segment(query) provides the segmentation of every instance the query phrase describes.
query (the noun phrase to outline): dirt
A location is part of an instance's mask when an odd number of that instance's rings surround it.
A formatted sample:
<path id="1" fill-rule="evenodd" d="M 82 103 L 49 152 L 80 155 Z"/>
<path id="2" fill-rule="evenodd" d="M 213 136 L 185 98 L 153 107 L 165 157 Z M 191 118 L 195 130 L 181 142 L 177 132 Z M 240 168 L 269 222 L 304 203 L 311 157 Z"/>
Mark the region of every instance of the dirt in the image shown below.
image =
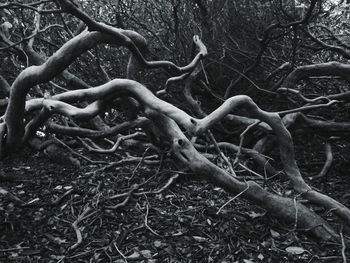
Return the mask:
<path id="1" fill-rule="evenodd" d="M 136 163 L 110 169 L 103 172 L 89 173 L 104 165 L 90 165 L 84 161 L 79 169 L 53 163 L 44 156 L 27 150 L 18 155 L 4 160 L 1 165 L 4 175 L 13 177 L 14 181 L 1 182 L 0 207 L 0 262 L 245 262 L 342 262 L 341 243 L 320 244 L 300 232 L 295 232 L 292 225 L 287 225 L 258 207 L 239 198 L 229 201 L 232 197 L 221 189 L 204 182 L 196 182 L 188 179 L 189 175 L 167 168 L 157 174 L 157 165 L 147 165 Z M 332 174 L 321 182 L 313 184 L 350 207 L 349 180 L 345 180 L 350 167 L 336 162 Z M 314 207 L 317 213 L 325 215 L 332 226 L 338 231 L 342 230 L 345 240 L 349 241 L 350 229 L 344 226 L 328 211 L 324 211 Z M 149 193 L 161 189 L 177 172 L 180 178 L 161 193 Z M 285 192 L 289 185 L 282 181 L 269 186 L 278 191 Z M 82 236 L 82 243 L 77 245 L 77 234 L 72 224 L 81 216 L 77 226 Z M 321 163 L 311 168 L 316 171 L 323 167 Z M 305 161 L 303 169 L 310 169 Z M 107 160 L 112 162 L 115 157 L 110 156 Z"/>

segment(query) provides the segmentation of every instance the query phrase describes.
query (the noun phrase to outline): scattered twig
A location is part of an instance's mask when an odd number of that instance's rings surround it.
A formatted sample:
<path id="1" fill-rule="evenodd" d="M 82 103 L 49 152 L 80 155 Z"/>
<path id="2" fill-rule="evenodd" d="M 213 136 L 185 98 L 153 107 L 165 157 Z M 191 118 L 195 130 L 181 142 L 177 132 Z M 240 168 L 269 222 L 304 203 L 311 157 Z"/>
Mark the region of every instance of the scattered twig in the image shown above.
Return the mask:
<path id="1" fill-rule="evenodd" d="M 75 193 L 75 189 L 73 188 L 67 191 L 62 195 L 59 197 L 58 197 L 53 201 L 52 201 L 50 205 L 52 206 L 56 206 L 60 204 L 66 196 L 67 196 L 73 193 L 74 191 Z"/>
<path id="2" fill-rule="evenodd" d="M 209 85 L 209 81 L 207 73 L 205 69 L 202 61 L 200 61 L 201 67 L 205 77 L 206 84 Z"/>
<path id="3" fill-rule="evenodd" d="M 123 136 L 119 136 L 113 147 L 112 147 L 108 149 L 103 149 L 100 147 L 93 147 L 89 146 L 86 144 L 83 145 L 89 148 L 87 149 L 92 152 L 103 153 L 114 153 L 123 142 L 130 139 L 143 135 L 145 134 L 141 132 L 135 132 L 135 133 Z"/>
<path id="4" fill-rule="evenodd" d="M 16 251 L 24 249 L 30 249 L 30 247 L 13 247 L 15 248 L 0 249 L 0 252 L 7 252 Z"/>
<path id="5" fill-rule="evenodd" d="M 310 177 L 312 180 L 321 178 L 327 175 L 332 165 L 333 161 L 333 157 L 331 145 L 329 142 L 326 142 L 325 146 L 326 154 L 326 161 L 320 173 L 316 176 Z"/>
<path id="6" fill-rule="evenodd" d="M 328 97 L 322 96 L 317 97 L 313 99 L 309 99 L 304 96 L 300 91 L 294 89 L 286 88 L 280 88 L 276 91 L 279 92 L 289 92 L 296 95 L 303 101 L 307 103 L 313 103 L 318 101 L 321 100 L 331 101 Z"/>
<path id="7" fill-rule="evenodd" d="M 265 177 L 254 171 L 249 168 L 241 163 L 237 164 L 242 168 L 258 177 L 259 178 L 263 180 L 265 180 Z"/>
<path id="8" fill-rule="evenodd" d="M 146 205 L 146 212 L 144 220 L 144 223 L 147 229 L 148 229 L 155 235 L 159 237 L 161 237 L 161 235 L 160 235 L 153 230 L 148 224 L 148 219 L 149 207 L 147 203 Z"/>
<path id="9" fill-rule="evenodd" d="M 73 250 L 77 248 L 82 242 L 82 234 L 80 229 L 78 226 L 78 224 L 86 218 L 94 214 L 94 212 L 88 215 L 87 214 L 93 209 L 89 206 L 85 208 L 85 209 L 72 224 L 72 226 L 76 233 L 77 241 L 77 242 L 70 247 L 69 246 L 69 250 Z"/>
<path id="10" fill-rule="evenodd" d="M 116 210 L 119 209 L 123 207 L 128 203 L 131 198 L 133 193 L 138 187 L 137 185 L 133 185 L 129 191 L 128 190 L 126 198 L 122 201 L 123 202 L 117 204 L 113 206 L 105 206 L 106 209 Z"/>
<path id="11" fill-rule="evenodd" d="M 340 235 L 342 246 L 341 255 L 342 253 L 343 263 L 347 263 L 347 258 L 345 253 L 346 247 L 345 240 L 344 242 L 343 230 L 343 226 L 342 224 L 340 231 Z"/>
<path id="12" fill-rule="evenodd" d="M 155 194 L 159 194 L 164 191 L 171 186 L 171 185 L 179 176 L 179 174 L 177 173 L 173 175 L 172 175 L 164 186 L 159 189 L 149 193 Z"/>
<path id="13" fill-rule="evenodd" d="M 113 244 L 118 253 L 121 255 L 125 263 L 127 263 L 127 260 L 125 256 L 119 249 L 116 243 L 117 242 L 113 242 Z"/>
<path id="14" fill-rule="evenodd" d="M 225 206 L 229 204 L 229 203 L 233 201 L 240 196 L 249 189 L 249 184 L 247 184 L 247 187 L 242 191 L 232 198 L 222 205 L 216 213 L 218 215 Z"/>
<path id="15" fill-rule="evenodd" d="M 337 103 L 339 103 L 340 102 L 336 100 L 332 100 L 325 104 L 323 104 L 309 105 L 296 108 L 288 110 L 276 112 L 278 114 L 281 116 L 285 116 L 284 115 L 296 112 L 308 111 L 314 109 L 325 108 Z"/>
<path id="16" fill-rule="evenodd" d="M 222 158 L 227 165 L 229 169 L 231 175 L 235 177 L 236 177 L 236 173 L 235 173 L 232 165 L 228 159 L 223 153 L 218 145 L 214 136 L 210 130 L 208 130 L 208 133 L 209 137 L 213 144 L 220 157 Z"/>
<path id="17" fill-rule="evenodd" d="M 142 160 L 142 157 L 128 157 L 130 158 L 125 158 L 116 162 L 109 163 L 109 164 L 103 167 L 90 172 L 86 173 L 86 175 L 93 175 L 98 173 L 99 172 L 103 172 L 107 170 L 121 165 L 139 162 Z M 143 158 L 145 163 L 152 163 L 156 162 L 159 163 L 159 160 L 153 160 L 159 156 L 155 155 L 152 155 Z"/>
<path id="18" fill-rule="evenodd" d="M 297 203 L 297 199 L 296 201 L 297 196 L 296 195 L 293 199 L 293 201 L 295 209 L 295 219 L 294 226 L 293 230 L 295 231 L 297 229 L 298 221 L 298 212 Z"/>
<path id="19" fill-rule="evenodd" d="M 1 194 L 8 197 L 11 201 L 17 204 L 23 205 L 24 203 L 24 201 L 23 201 L 19 198 L 11 193 L 5 189 L 1 187 L 0 188 L 0 194 Z"/>
<path id="20" fill-rule="evenodd" d="M 128 180 L 129 183 L 133 178 L 136 172 L 144 160 L 145 159 L 145 155 L 150 148 L 149 146 L 148 148 L 146 148 L 142 155 L 141 159 L 136 166 L 133 171 L 132 174 Z"/>
<path id="21" fill-rule="evenodd" d="M 175 180 L 179 177 L 179 175 L 177 172 L 176 174 L 172 175 L 166 183 L 166 184 L 157 190 L 153 191 L 149 191 L 141 192 L 134 193 L 135 196 L 138 196 L 152 194 L 156 195 L 161 193 L 170 187 Z"/>
<path id="22" fill-rule="evenodd" d="M 233 163 L 233 167 L 238 163 L 242 148 L 244 139 L 245 138 L 245 134 L 251 129 L 260 123 L 262 122 L 259 120 L 256 121 L 252 124 L 247 127 L 240 135 L 240 139 L 239 148 L 234 161 Z"/>
<path id="23" fill-rule="evenodd" d="M 142 185 L 133 186 L 131 186 L 135 188 L 132 190 L 132 194 L 135 196 L 139 196 L 151 194 L 159 194 L 169 188 L 172 184 L 179 176 L 179 174 L 177 173 L 172 176 L 171 176 L 164 186 L 163 186 L 157 190 L 153 191 L 138 192 L 134 193 L 133 191 L 138 189 Z M 128 196 L 131 190 L 131 189 L 127 192 L 126 192 L 119 194 L 114 195 L 107 198 L 106 200 L 112 200 L 123 197 Z M 143 182 L 142 184 L 144 184 Z"/>
<path id="24" fill-rule="evenodd" d="M 157 169 L 156 175 L 158 175 L 162 170 L 164 166 L 165 160 L 167 153 L 168 152 L 161 151 L 159 165 Z"/>
<path id="25" fill-rule="evenodd" d="M 55 137 L 53 137 L 53 140 L 60 144 L 61 145 L 69 151 L 74 155 L 78 156 L 79 157 L 92 164 L 105 164 L 108 162 L 102 161 L 94 161 L 83 155 L 75 151 L 70 147 L 67 145 L 62 141 Z"/>

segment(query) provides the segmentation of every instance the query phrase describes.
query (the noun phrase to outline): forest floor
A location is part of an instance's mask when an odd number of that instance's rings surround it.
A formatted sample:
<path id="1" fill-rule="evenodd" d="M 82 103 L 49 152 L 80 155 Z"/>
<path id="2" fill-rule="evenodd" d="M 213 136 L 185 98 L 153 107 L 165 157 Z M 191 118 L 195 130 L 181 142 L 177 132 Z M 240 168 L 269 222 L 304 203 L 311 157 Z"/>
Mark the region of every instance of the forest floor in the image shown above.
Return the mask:
<path id="1" fill-rule="evenodd" d="M 287 225 L 258 207 L 249 203 L 238 197 L 228 202 L 233 196 L 207 183 L 187 180 L 186 175 L 174 170 L 164 169 L 156 176 L 158 166 L 139 163 L 130 164 L 100 172 L 90 173 L 102 165 L 91 165 L 83 162 L 79 169 L 52 163 L 44 155 L 25 150 L 21 155 L 8 158 L 0 165 L 6 176 L 14 176 L 14 181 L 0 182 L 0 262 L 245 262 L 343 262 L 341 241 L 320 245 L 302 233 L 293 231 L 293 225 Z M 350 182 L 349 178 L 350 164 L 347 160 L 349 148 L 338 143 L 336 147 L 337 152 L 331 173 L 321 182 L 313 182 L 313 186 L 332 196 L 350 207 Z M 321 171 L 324 160 L 321 144 L 318 156 L 312 156 L 310 151 L 305 151 L 306 145 L 302 153 L 297 151 L 298 161 L 303 171 L 307 170 L 309 175 Z M 314 210 L 325 217 L 336 230 L 343 233 L 345 242 L 349 243 L 350 230 L 329 212 L 315 207 Z M 279 192 L 288 191 L 288 183 L 282 180 L 268 186 Z M 157 193 L 175 173 L 179 175 L 178 179 L 163 191 Z M 83 242 L 76 243 L 80 233 Z M 349 246 L 344 252 L 350 257 Z M 111 161 L 113 156 L 106 159 Z"/>

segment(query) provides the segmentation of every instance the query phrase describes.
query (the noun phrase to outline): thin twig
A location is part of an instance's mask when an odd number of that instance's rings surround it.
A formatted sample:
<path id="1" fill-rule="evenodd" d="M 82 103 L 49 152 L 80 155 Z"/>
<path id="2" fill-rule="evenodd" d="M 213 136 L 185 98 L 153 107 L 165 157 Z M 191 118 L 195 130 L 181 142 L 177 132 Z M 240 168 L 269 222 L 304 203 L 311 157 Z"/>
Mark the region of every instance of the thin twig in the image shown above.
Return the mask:
<path id="1" fill-rule="evenodd" d="M 55 137 L 53 137 L 53 140 L 60 144 L 61 145 L 69 151 L 74 155 L 78 156 L 79 157 L 92 164 L 105 164 L 108 162 L 102 161 L 94 161 L 85 156 L 84 156 L 81 154 L 75 151 L 70 147 L 62 141 Z"/>
<path id="2" fill-rule="evenodd" d="M 234 200 L 240 196 L 249 189 L 249 184 L 247 184 L 247 187 L 242 191 L 232 198 L 222 205 L 219 209 L 216 214 L 218 215 L 224 207 Z"/>
<path id="3" fill-rule="evenodd" d="M 259 120 L 256 121 L 248 126 L 240 135 L 240 139 L 239 148 L 236 155 L 235 159 L 233 163 L 233 167 L 238 163 L 242 148 L 244 139 L 245 138 L 245 134 L 251 129 L 260 123 L 262 122 Z"/>
<path id="4" fill-rule="evenodd" d="M 172 175 L 164 186 L 159 189 L 152 192 L 150 193 L 155 194 L 159 194 L 164 191 L 171 186 L 171 185 L 179 176 L 179 174 L 177 173 L 173 175 Z"/>
<path id="5" fill-rule="evenodd" d="M 113 206 L 107 206 L 104 208 L 108 209 L 115 210 L 119 209 L 123 207 L 128 203 L 131 198 L 133 193 L 138 187 L 136 186 L 132 186 L 130 190 L 128 192 L 126 197 L 122 202 L 117 204 Z"/>
<path id="6" fill-rule="evenodd" d="M 201 59 L 200 63 L 201 63 L 202 70 L 204 74 L 207 86 L 208 84 L 209 86 L 209 80 L 205 69 L 203 63 Z"/>
<path id="7" fill-rule="evenodd" d="M 255 175 L 260 178 L 260 179 L 265 180 L 265 177 L 254 171 L 249 168 L 241 163 L 237 164 L 242 168 L 251 173 Z"/>
<path id="8" fill-rule="evenodd" d="M 13 202 L 20 205 L 24 205 L 24 201 L 19 198 L 11 193 L 5 189 L 1 187 L 0 188 L 0 194 L 6 196 Z"/>
<path id="9" fill-rule="evenodd" d="M 133 194 L 136 196 L 138 196 L 150 194 L 154 194 L 156 195 L 161 193 L 170 187 L 175 180 L 179 177 L 179 174 L 177 173 L 173 175 L 172 175 L 166 183 L 166 184 L 157 190 L 154 191 L 140 192 Z"/>
<path id="10" fill-rule="evenodd" d="M 341 255 L 342 253 L 343 263 L 347 263 L 347 258 L 345 253 L 346 247 L 346 246 L 343 234 L 343 226 L 342 224 L 340 231 L 340 235 L 342 246 Z"/>
<path id="11" fill-rule="evenodd" d="M 296 195 L 293 199 L 293 201 L 295 209 L 295 215 L 294 230 L 298 229 L 297 228 L 298 220 L 298 212 L 297 203 L 297 199 L 296 201 L 297 196 Z"/>
<path id="12" fill-rule="evenodd" d="M 234 177 L 236 177 L 236 173 L 235 173 L 232 165 L 228 159 L 223 153 L 218 145 L 214 136 L 210 130 L 208 130 L 207 134 L 208 132 L 209 137 L 213 144 L 220 157 L 222 158 L 227 165 L 230 171 L 230 174 Z"/>
<path id="13" fill-rule="evenodd" d="M 143 159 L 140 157 L 131 157 L 129 158 L 125 158 L 116 162 L 109 163 L 109 164 L 103 167 L 90 172 L 86 173 L 86 175 L 93 175 L 98 173 L 99 172 L 103 172 L 109 169 L 113 168 L 117 166 L 138 162 Z M 150 163 L 154 163 L 155 162 L 159 163 L 159 161 L 153 159 L 159 156 L 155 155 L 152 155 L 144 158 L 144 162 Z"/>
<path id="14" fill-rule="evenodd" d="M 118 253 L 121 255 L 125 263 L 127 263 L 127 261 L 126 257 L 119 249 L 116 243 L 117 242 L 113 242 L 113 244 Z"/>
<path id="15" fill-rule="evenodd" d="M 96 147 L 89 147 L 88 150 L 92 152 L 103 153 L 114 153 L 123 142 L 125 141 L 139 136 L 144 135 L 145 134 L 141 132 L 135 132 L 135 133 L 123 136 L 118 137 L 117 141 L 115 143 L 111 148 L 107 149 L 103 149 L 100 147 L 94 148 Z M 88 146 L 84 144 L 84 146 L 85 146 L 87 147 Z"/>
<path id="16" fill-rule="evenodd" d="M 159 237 L 161 237 L 161 235 L 160 235 L 153 230 L 148 224 L 148 219 L 149 207 L 147 203 L 146 205 L 146 212 L 144 220 L 144 223 L 147 229 L 148 229 L 155 235 Z"/>
<path id="17" fill-rule="evenodd" d="M 7 252 L 16 251 L 24 249 L 30 249 L 30 247 L 13 247 L 15 248 L 0 249 L 0 252 Z"/>
<path id="18" fill-rule="evenodd" d="M 136 172 L 144 160 L 145 158 L 145 156 L 147 152 L 150 148 L 151 147 L 147 147 L 144 152 L 143 151 L 142 157 L 140 161 L 136 166 L 133 171 L 131 176 L 128 180 L 129 183 L 133 178 Z"/>
<path id="19" fill-rule="evenodd" d="M 284 115 L 296 112 L 308 111 L 314 109 L 325 108 L 337 103 L 339 103 L 340 102 L 336 100 L 332 100 L 325 104 L 323 104 L 309 105 L 296 108 L 293 109 L 276 112 L 274 112 L 280 115 L 280 116 L 284 116 Z"/>
<path id="20" fill-rule="evenodd" d="M 321 171 L 318 175 L 311 177 L 312 180 L 321 178 L 327 175 L 332 165 L 333 161 L 333 157 L 331 145 L 329 142 L 326 142 L 325 146 L 326 154 L 326 161 Z"/>
<path id="21" fill-rule="evenodd" d="M 75 189 L 73 188 L 67 191 L 61 196 L 57 198 L 53 201 L 52 201 L 50 205 L 52 206 L 56 206 L 60 204 L 65 197 L 73 193 L 74 191 L 75 193 Z"/>
<path id="22" fill-rule="evenodd" d="M 72 226 L 75 231 L 77 239 L 77 242 L 70 247 L 69 250 L 73 250 L 77 248 L 82 242 L 83 238 L 82 239 L 82 234 L 80 229 L 78 226 L 78 224 L 86 218 L 90 216 L 95 213 L 92 213 L 88 215 L 87 215 L 92 209 L 89 205 L 78 217 L 72 224 Z"/>

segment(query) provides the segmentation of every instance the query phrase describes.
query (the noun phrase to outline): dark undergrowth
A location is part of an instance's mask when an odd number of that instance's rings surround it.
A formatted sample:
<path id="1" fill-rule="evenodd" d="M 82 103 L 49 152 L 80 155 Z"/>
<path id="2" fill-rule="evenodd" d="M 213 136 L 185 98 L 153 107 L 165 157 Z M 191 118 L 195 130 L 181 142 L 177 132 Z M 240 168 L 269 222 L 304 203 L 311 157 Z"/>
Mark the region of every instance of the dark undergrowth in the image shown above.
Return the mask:
<path id="1" fill-rule="evenodd" d="M 190 181 L 187 173 L 179 173 L 179 178 L 169 187 L 160 193 L 151 193 L 162 188 L 177 171 L 166 168 L 157 174 L 157 166 L 135 163 L 97 173 L 89 173 L 99 166 L 84 164 L 78 169 L 51 163 L 44 155 L 26 151 L 2 162 L 2 170 L 6 176 L 14 177 L 14 181 L 1 182 L 0 207 L 0 262 L 245 262 L 343 262 L 341 251 L 343 247 L 340 241 L 328 244 L 318 244 L 300 232 L 295 232 L 292 225 L 287 225 L 258 207 L 239 198 L 229 201 L 233 197 L 222 190 L 204 182 Z M 342 160 L 346 150 L 339 142 L 336 147 L 338 160 L 327 178 L 312 184 L 350 207 L 349 182 L 349 163 Z M 322 167 L 324 156 L 313 156 L 298 149 L 297 156 L 303 172 L 317 173 Z M 328 211 L 313 207 L 315 211 L 324 216 L 337 231 L 342 231 L 345 241 L 349 240 L 350 231 Z M 279 193 L 293 195 L 285 180 L 279 180 L 266 186 Z M 82 242 L 77 244 L 77 228 L 82 236 Z M 76 230 L 72 224 L 76 221 Z M 111 162 L 113 157 L 107 157 Z"/>

